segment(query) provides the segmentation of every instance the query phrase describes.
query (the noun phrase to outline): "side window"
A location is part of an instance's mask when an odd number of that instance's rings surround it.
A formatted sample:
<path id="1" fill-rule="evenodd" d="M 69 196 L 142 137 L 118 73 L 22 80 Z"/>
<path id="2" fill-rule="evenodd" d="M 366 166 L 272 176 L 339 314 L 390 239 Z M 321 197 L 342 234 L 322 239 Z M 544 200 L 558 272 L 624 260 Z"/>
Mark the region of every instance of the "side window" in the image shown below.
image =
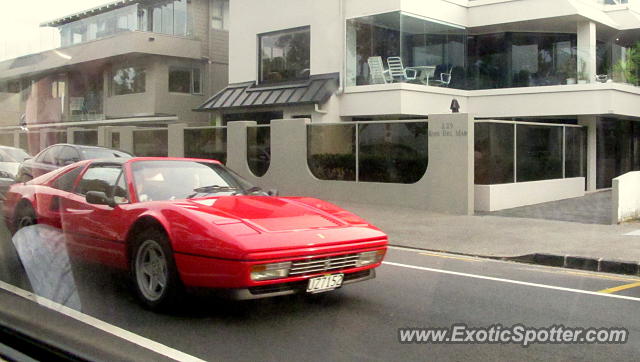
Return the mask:
<path id="1" fill-rule="evenodd" d="M 81 179 L 77 188 L 77 194 L 85 195 L 90 191 L 95 191 L 104 192 L 107 196 L 111 196 L 114 187 L 122 170 L 121 166 L 111 165 L 96 165 L 90 167 L 84 174 Z"/>
<path id="2" fill-rule="evenodd" d="M 113 191 L 113 197 L 115 202 L 119 204 L 128 203 L 129 201 L 126 182 L 124 173 L 121 171 Z"/>
<path id="3" fill-rule="evenodd" d="M 80 156 L 77 150 L 71 147 L 67 146 L 62 146 L 60 152 L 58 152 L 55 164 L 59 166 L 64 166 L 80 161 Z"/>
<path id="4" fill-rule="evenodd" d="M 53 147 L 48 149 L 43 152 L 36 158 L 36 162 L 49 164 L 53 164 L 54 162 L 53 158 L 55 150 L 55 147 Z"/>
<path id="5" fill-rule="evenodd" d="M 67 192 L 71 192 L 73 188 L 75 181 L 81 172 L 83 167 L 77 167 L 67 172 L 57 178 L 51 185 L 51 187 Z"/>

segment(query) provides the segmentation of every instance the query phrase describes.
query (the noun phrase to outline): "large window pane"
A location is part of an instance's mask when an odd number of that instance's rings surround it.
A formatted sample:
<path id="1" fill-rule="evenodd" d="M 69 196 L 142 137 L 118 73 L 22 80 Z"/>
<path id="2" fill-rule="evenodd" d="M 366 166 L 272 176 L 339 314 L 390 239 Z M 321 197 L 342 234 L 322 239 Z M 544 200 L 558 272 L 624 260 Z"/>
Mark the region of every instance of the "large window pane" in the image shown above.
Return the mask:
<path id="1" fill-rule="evenodd" d="M 475 123 L 475 184 L 484 185 L 510 183 L 514 183 L 514 125 L 501 123 Z"/>
<path id="2" fill-rule="evenodd" d="M 386 123 L 378 124 L 372 123 L 360 124 L 358 129 L 359 147 L 358 161 L 359 165 L 359 181 L 395 183 L 414 183 L 420 180 L 426 172 L 428 161 L 428 125 L 425 121 L 421 123 Z"/>
<path id="3" fill-rule="evenodd" d="M 465 86 L 466 73 L 465 69 L 466 47 L 467 38 L 465 29 L 448 24 L 428 20 L 399 12 L 394 12 L 347 20 L 347 85 L 362 85 L 401 82 L 461 88 Z"/>
<path id="4" fill-rule="evenodd" d="M 565 177 L 586 177 L 587 155 L 587 128 L 569 127 L 565 127 Z"/>
<path id="5" fill-rule="evenodd" d="M 164 128 L 159 130 L 135 130 L 133 133 L 134 151 L 134 155 L 141 157 L 166 157 L 168 154 L 168 131 Z"/>
<path id="6" fill-rule="evenodd" d="M 559 179 L 563 177 L 562 168 L 562 147 L 563 143 L 562 136 L 562 127 L 554 126 L 532 126 L 519 124 L 516 126 L 517 138 L 517 182 L 521 182 L 554 179 Z"/>
<path id="7" fill-rule="evenodd" d="M 182 68 L 175 68 L 171 67 L 169 73 L 169 91 L 172 92 L 186 93 L 190 93 L 191 85 L 191 70 Z"/>
<path id="8" fill-rule="evenodd" d="M 261 126 L 247 127 L 247 160 L 249 167 L 253 174 L 259 177 L 263 176 L 269 168 L 271 155 L 270 152 L 270 127 Z"/>
<path id="9" fill-rule="evenodd" d="M 184 153 L 185 157 L 201 158 L 208 159 L 214 159 L 226 164 L 227 154 L 227 149 L 226 140 L 227 128 L 211 128 L 209 129 L 185 129 L 184 134 Z"/>
<path id="10" fill-rule="evenodd" d="M 633 171 L 640 170 L 640 122 L 608 118 L 598 121 L 597 132 L 597 188 L 607 188 L 612 186 L 612 179 L 628 172 Z"/>
<path id="11" fill-rule="evenodd" d="M 138 4 L 131 5 L 93 16 L 66 24 L 60 26 L 61 46 L 68 46 L 99 39 L 114 35 L 120 32 L 138 30 Z"/>
<path id="12" fill-rule="evenodd" d="M 310 74 L 310 28 L 306 28 L 281 31 L 276 33 L 264 34 L 259 36 L 260 50 L 260 83 L 267 83 L 307 79 Z"/>
<path id="13" fill-rule="evenodd" d="M 146 76 L 144 68 L 136 67 L 128 67 L 124 68 L 121 68 L 114 71 L 112 77 L 112 95 L 122 95 L 136 93 L 143 93 L 146 89 Z"/>
<path id="14" fill-rule="evenodd" d="M 1 134 L 0 135 L 0 145 L 13 147 L 14 145 L 14 137 L 13 133 L 3 133 Z"/>
<path id="15" fill-rule="evenodd" d="M 324 180 L 332 180 L 355 181 L 356 177 L 355 138 L 356 126 L 352 124 L 338 125 L 331 125 L 313 124 L 307 126 L 307 159 L 309 168 L 313 175 L 319 179 Z"/>

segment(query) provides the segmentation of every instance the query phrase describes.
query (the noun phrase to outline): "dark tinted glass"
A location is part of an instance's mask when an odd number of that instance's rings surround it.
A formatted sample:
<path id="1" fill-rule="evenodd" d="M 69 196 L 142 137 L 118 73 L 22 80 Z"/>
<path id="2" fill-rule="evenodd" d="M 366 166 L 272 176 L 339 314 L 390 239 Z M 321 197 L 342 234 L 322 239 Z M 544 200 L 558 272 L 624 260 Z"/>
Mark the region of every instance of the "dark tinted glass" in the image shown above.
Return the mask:
<path id="1" fill-rule="evenodd" d="M 265 83 L 270 83 L 295 80 L 306 79 L 309 77 L 310 69 L 310 28 L 287 30 L 275 33 L 265 34 L 259 36 L 260 56 L 260 82 Z"/>
<path id="2" fill-rule="evenodd" d="M 567 127 L 565 129 L 565 177 L 586 177 L 587 155 L 587 128 Z"/>
<path id="3" fill-rule="evenodd" d="M 161 130 L 137 130 L 133 132 L 134 144 L 134 155 L 141 157 L 166 157 L 168 154 L 168 132 L 165 128 Z"/>
<path id="4" fill-rule="evenodd" d="M 324 180 L 334 180 L 355 181 L 356 177 L 355 138 L 356 126 L 352 124 L 338 125 L 340 124 L 324 125 L 319 124 L 307 126 L 307 159 L 309 168 L 313 175 L 319 179 Z"/>
<path id="5" fill-rule="evenodd" d="M 359 172 L 359 181 L 395 183 L 414 183 L 420 180 L 426 171 L 428 162 L 428 126 L 426 122 L 418 123 L 368 123 L 359 125 L 359 152 L 358 156 Z"/>
<path id="6" fill-rule="evenodd" d="M 79 175 L 83 168 L 84 167 L 77 167 L 65 173 L 56 179 L 51 185 L 54 188 L 64 191 L 71 192 L 73 188 L 75 181 Z"/>
<path id="7" fill-rule="evenodd" d="M 475 123 L 475 184 L 479 184 L 483 185 L 494 184 L 510 183 L 514 182 L 514 124 L 489 123 Z"/>
<path id="8" fill-rule="evenodd" d="M 96 130 L 88 130 L 84 131 L 74 131 L 74 144 L 81 145 L 85 145 L 94 146 L 98 144 L 98 134 Z"/>
<path id="9" fill-rule="evenodd" d="M 78 193 L 85 195 L 87 192 L 92 191 L 104 192 L 106 195 L 110 195 L 113 188 L 121 172 L 121 166 L 94 166 L 87 170 L 82 177 L 78 186 Z"/>
<path id="10" fill-rule="evenodd" d="M 60 151 L 57 155 L 56 162 L 57 165 L 62 166 L 68 165 L 72 163 L 80 161 L 80 156 L 78 152 L 75 148 L 68 146 L 63 146 Z"/>
<path id="11" fill-rule="evenodd" d="M 263 176 L 269 168 L 271 156 L 270 149 L 270 127 L 247 127 L 247 160 L 249 167 L 254 174 L 259 177 Z"/>
<path id="12" fill-rule="evenodd" d="M 226 128 L 212 128 L 208 129 L 185 129 L 184 134 L 184 156 L 186 157 L 210 159 L 214 159 L 224 163 L 226 163 L 227 155 L 227 146 L 226 142 L 227 130 Z"/>
<path id="13" fill-rule="evenodd" d="M 533 181 L 551 179 L 558 179 L 563 177 L 562 147 L 563 143 L 562 136 L 562 127 L 552 126 L 540 126 L 516 125 L 517 139 L 517 182 Z"/>

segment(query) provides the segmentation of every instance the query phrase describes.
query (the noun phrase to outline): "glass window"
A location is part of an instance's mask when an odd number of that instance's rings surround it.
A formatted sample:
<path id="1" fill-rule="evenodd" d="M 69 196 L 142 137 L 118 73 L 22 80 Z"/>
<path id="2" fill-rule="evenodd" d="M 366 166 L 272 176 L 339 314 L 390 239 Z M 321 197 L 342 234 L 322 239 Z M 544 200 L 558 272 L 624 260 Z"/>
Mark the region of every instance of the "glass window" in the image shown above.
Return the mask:
<path id="1" fill-rule="evenodd" d="M 118 178 L 122 171 L 121 166 L 109 165 L 97 165 L 89 168 L 83 175 L 78 185 L 77 192 L 82 195 L 86 195 L 90 191 L 104 192 L 108 196 L 110 196 Z"/>
<path id="2" fill-rule="evenodd" d="M 223 163 L 226 163 L 227 155 L 227 147 L 226 142 L 227 128 L 211 128 L 207 129 L 184 129 L 184 153 L 185 157 L 211 159 L 217 160 Z"/>
<path id="3" fill-rule="evenodd" d="M 259 79 L 261 83 L 270 83 L 308 79 L 310 72 L 310 27 L 288 30 L 272 33 L 259 35 L 259 53 L 260 75 Z"/>
<path id="4" fill-rule="evenodd" d="M 133 151 L 136 156 L 143 157 L 166 157 L 168 154 L 168 131 L 164 128 L 159 130 L 135 130 L 133 133 L 134 149 Z"/>
<path id="5" fill-rule="evenodd" d="M 517 136 L 516 144 L 517 152 L 517 182 L 521 182 L 563 178 L 563 146 L 562 127 L 554 126 L 534 126 L 517 124 L 516 128 Z"/>
<path id="6" fill-rule="evenodd" d="M 212 28 L 219 30 L 229 30 L 228 18 L 229 19 L 229 0 L 214 0 L 212 3 Z"/>
<path id="7" fill-rule="evenodd" d="M 565 127 L 565 177 L 586 177 L 587 157 L 587 128 L 569 127 Z"/>
<path id="8" fill-rule="evenodd" d="M 252 188 L 251 184 L 231 172 L 221 165 L 210 162 L 180 161 L 140 161 L 132 163 L 133 178 L 138 200 L 142 202 L 180 199 L 211 196 L 221 196 L 245 192 Z"/>
<path id="9" fill-rule="evenodd" d="M 115 199 L 113 200 L 118 204 L 123 204 L 129 202 L 129 195 L 125 175 L 121 171 L 111 196 Z"/>
<path id="10" fill-rule="evenodd" d="M 115 158 L 128 158 L 133 157 L 129 153 L 122 151 L 105 148 L 99 147 L 93 148 L 81 148 L 82 156 L 83 154 L 84 159 L 94 159 Z"/>
<path id="11" fill-rule="evenodd" d="M 466 76 L 465 64 L 467 41 L 467 34 L 464 28 L 399 12 L 387 13 L 347 20 L 347 84 L 351 86 L 400 82 L 407 82 L 419 84 L 464 88 Z"/>
<path id="12" fill-rule="evenodd" d="M 64 166 L 80 161 L 80 156 L 77 150 L 72 147 L 67 146 L 63 146 L 58 154 L 57 153 L 56 164 L 59 166 Z"/>
<path id="13" fill-rule="evenodd" d="M 355 181 L 356 177 L 355 139 L 356 127 L 354 124 L 347 124 L 343 125 L 337 124 L 328 125 L 316 124 L 307 125 L 307 160 L 309 168 L 312 174 L 319 179 L 324 180 L 332 180 Z"/>
<path id="14" fill-rule="evenodd" d="M 60 176 L 51 184 L 52 187 L 63 191 L 72 192 L 75 182 L 83 168 L 81 165 L 80 167 L 76 167 Z"/>
<path id="15" fill-rule="evenodd" d="M 55 164 L 55 159 L 57 152 L 57 148 L 60 148 L 55 146 L 47 149 L 39 155 L 36 159 L 37 162 L 48 164 Z"/>
<path id="16" fill-rule="evenodd" d="M 62 25 L 59 27 L 62 46 L 66 46 L 73 45 L 106 37 L 111 36 L 123 31 L 131 31 L 138 30 L 138 5 L 136 4 L 121 8 Z"/>
<path id="17" fill-rule="evenodd" d="M 169 72 L 169 92 L 200 94 L 202 92 L 201 87 L 201 71 L 197 68 L 192 68 L 170 67 Z"/>
<path id="18" fill-rule="evenodd" d="M 428 161 L 428 124 L 424 121 L 414 123 L 366 123 L 358 125 L 358 133 L 359 145 L 358 149 L 359 181 L 394 183 L 414 183 L 420 180 L 426 172 Z"/>
<path id="19" fill-rule="evenodd" d="M 74 131 L 74 144 L 79 145 L 84 145 L 93 146 L 97 145 L 98 138 L 98 134 L 97 130 L 87 130 L 83 131 Z"/>
<path id="20" fill-rule="evenodd" d="M 271 155 L 270 154 L 270 127 L 261 126 L 257 127 L 247 127 L 247 160 L 249 167 L 253 174 L 259 177 L 263 176 L 269 168 Z"/>
<path id="21" fill-rule="evenodd" d="M 111 79 L 111 89 L 112 95 L 123 95 L 137 93 L 142 93 L 146 91 L 146 76 L 145 69 L 140 67 L 126 67 L 124 68 L 116 69 L 113 73 Z"/>
<path id="22" fill-rule="evenodd" d="M 474 152 L 475 164 L 475 184 L 484 185 L 508 183 L 514 183 L 514 124 L 488 123 L 475 123 L 475 148 Z"/>

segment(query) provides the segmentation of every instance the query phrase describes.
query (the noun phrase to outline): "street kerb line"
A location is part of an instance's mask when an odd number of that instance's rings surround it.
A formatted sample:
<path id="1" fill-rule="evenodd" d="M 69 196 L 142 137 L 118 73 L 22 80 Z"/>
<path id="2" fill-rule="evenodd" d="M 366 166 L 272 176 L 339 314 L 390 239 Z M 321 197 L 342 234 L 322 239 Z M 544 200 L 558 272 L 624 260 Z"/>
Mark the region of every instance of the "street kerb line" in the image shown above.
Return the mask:
<path id="1" fill-rule="evenodd" d="M 144 337 L 83 313 L 50 300 L 2 281 L 0 281 L 0 288 L 18 296 L 36 303 L 41 306 L 59 313 L 91 326 L 132 343 L 156 353 L 177 361 L 200 362 L 205 362 L 203 360 Z"/>
<path id="2" fill-rule="evenodd" d="M 549 289 L 568 292 L 590 295 L 635 301 L 640 302 L 640 298 L 620 295 L 612 294 L 607 294 L 596 291 L 589 291 L 585 290 L 562 287 L 548 285 L 507 279 L 472 274 L 438 269 L 417 266 L 384 261 L 383 264 L 393 266 L 425 271 L 458 276 L 479 279 L 514 284 L 533 287 Z"/>

